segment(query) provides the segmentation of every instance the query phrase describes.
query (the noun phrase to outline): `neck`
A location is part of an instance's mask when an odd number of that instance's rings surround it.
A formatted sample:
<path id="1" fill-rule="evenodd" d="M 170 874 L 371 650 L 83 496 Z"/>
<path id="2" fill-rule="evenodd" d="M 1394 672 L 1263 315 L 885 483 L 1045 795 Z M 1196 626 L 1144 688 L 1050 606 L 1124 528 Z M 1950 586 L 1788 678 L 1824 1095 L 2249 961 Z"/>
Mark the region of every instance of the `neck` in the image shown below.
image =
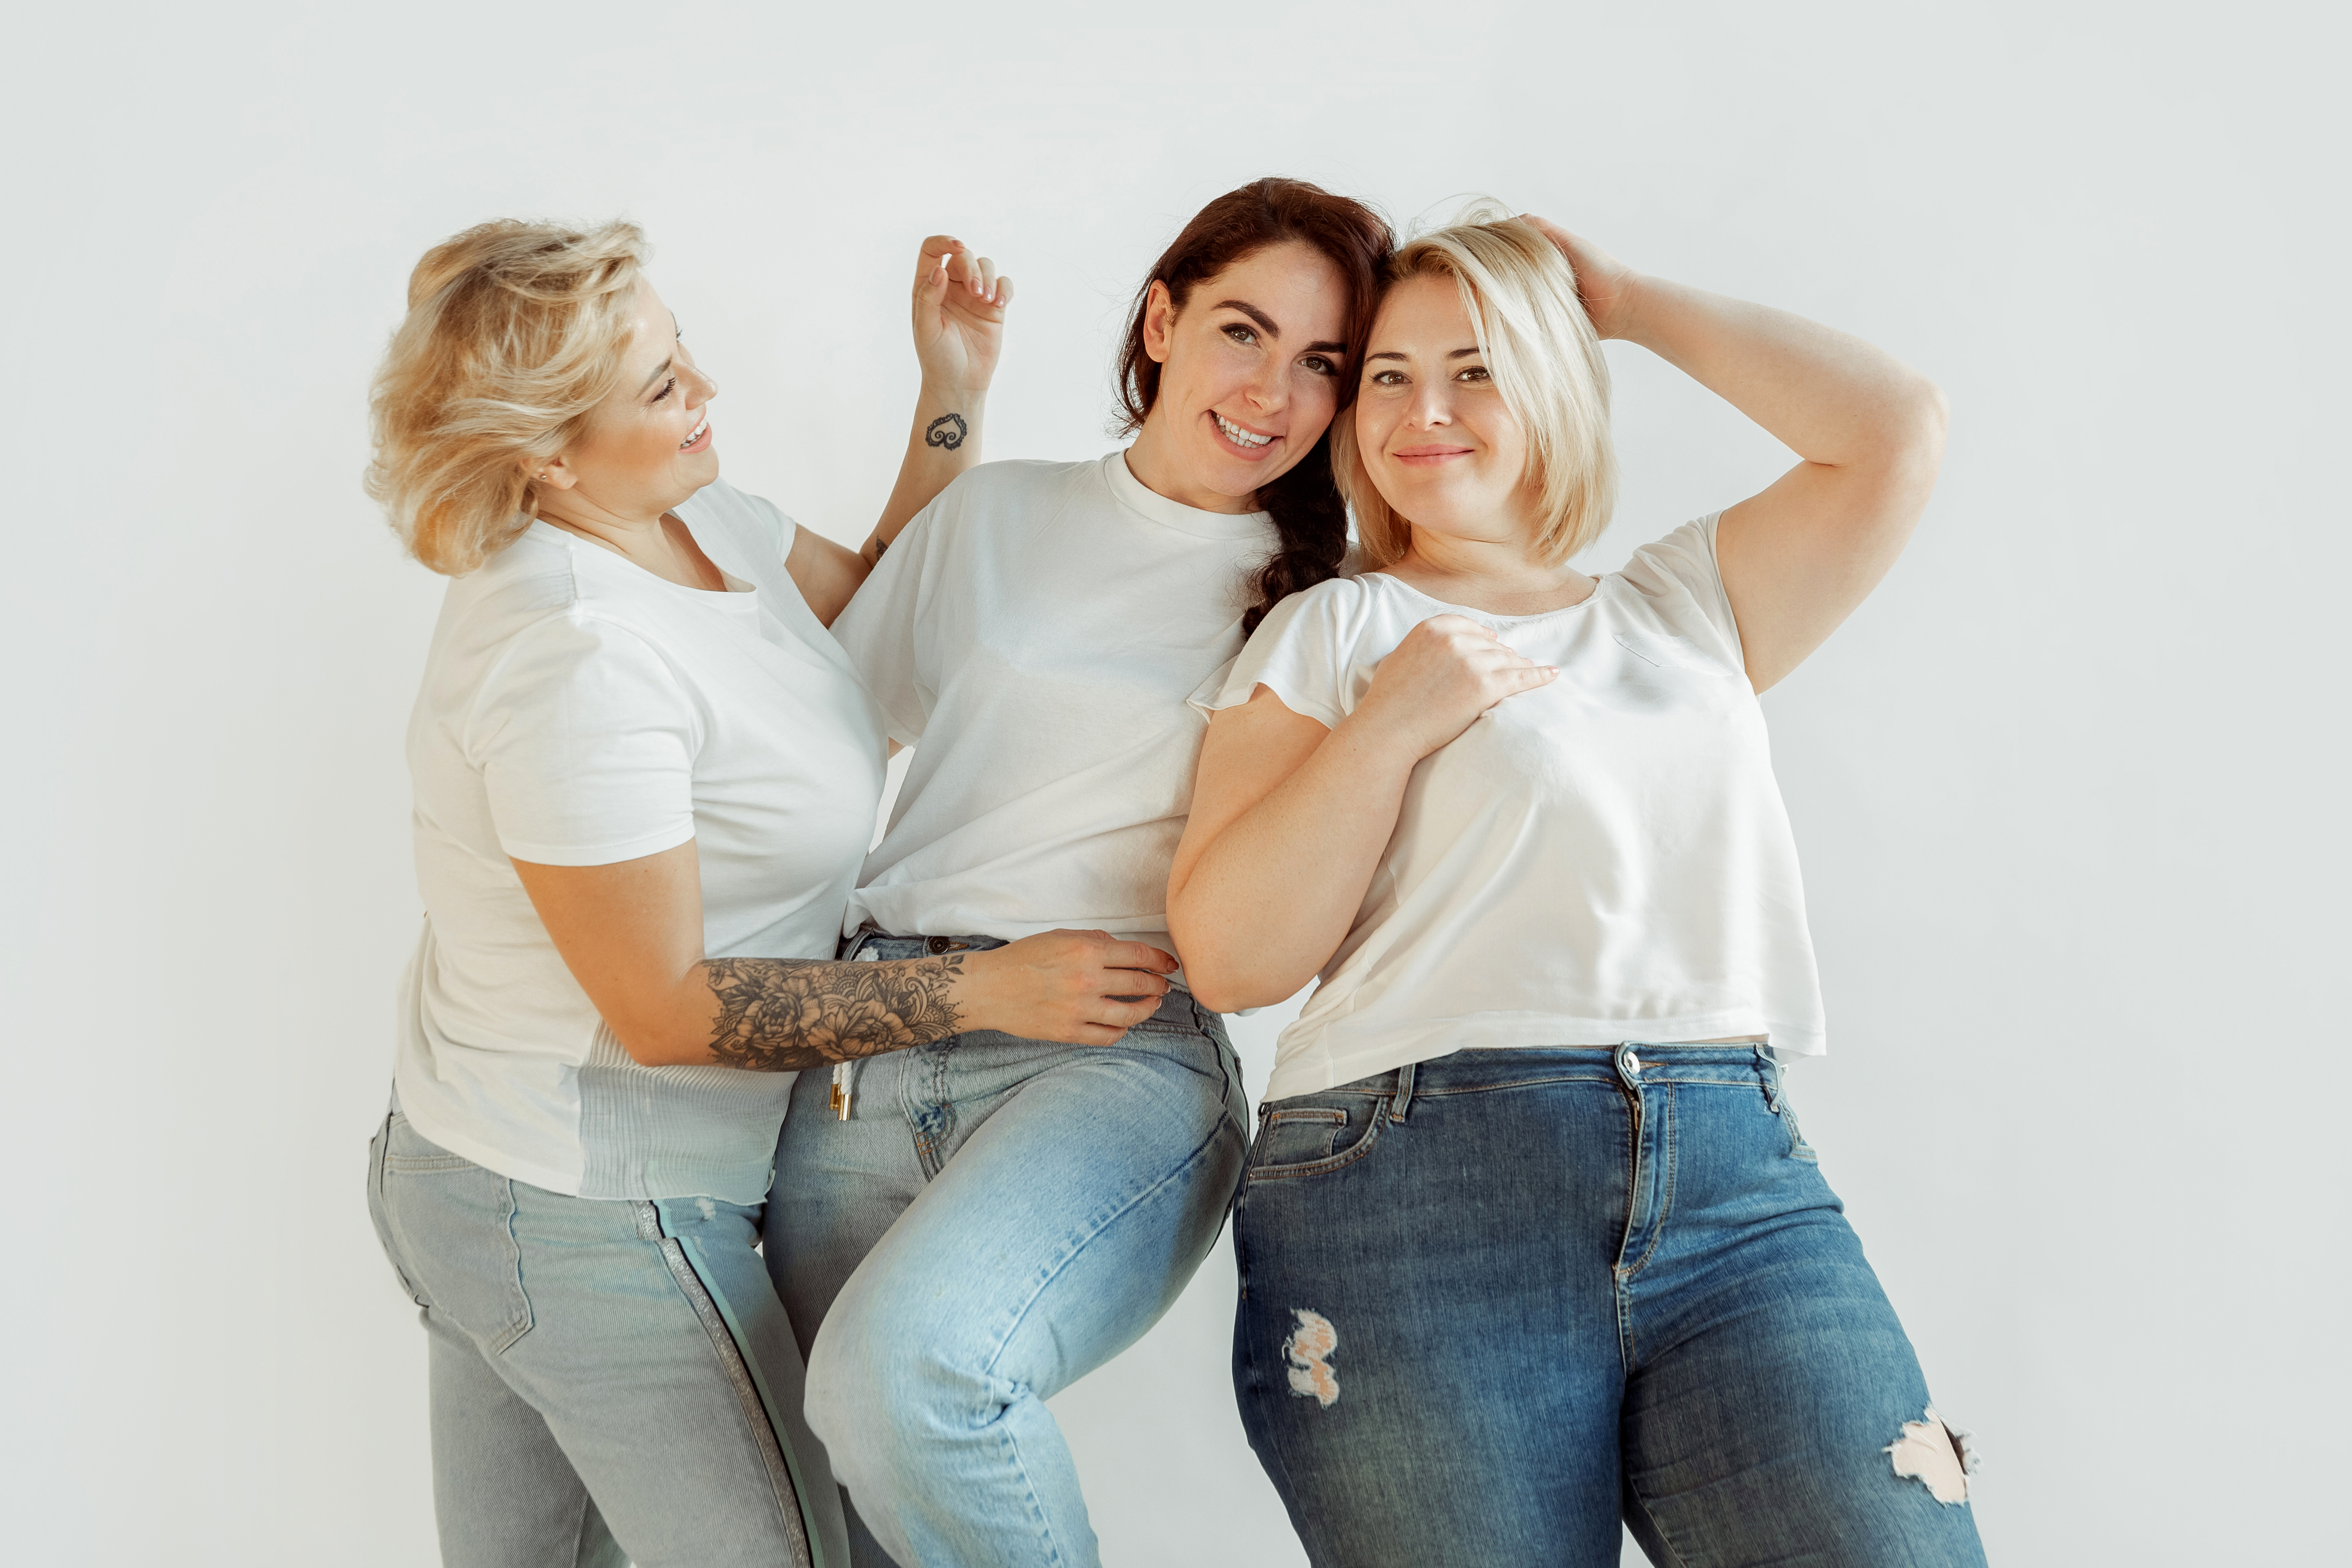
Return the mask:
<path id="1" fill-rule="evenodd" d="M 538 516 L 542 520 L 630 556 L 659 545 L 663 533 L 663 511 L 642 517 L 611 511 L 569 490 L 549 490 L 540 494 Z"/>
<path id="2" fill-rule="evenodd" d="M 1580 602 L 1592 592 L 1595 580 L 1564 563 L 1547 562 L 1535 553 L 1530 528 L 1504 524 L 1501 537 L 1487 539 L 1438 533 L 1414 524 L 1406 552 L 1385 571 L 1435 596 L 1502 614 L 1535 613 Z"/>
<path id="3" fill-rule="evenodd" d="M 709 591 L 724 590 L 725 575 L 704 555 L 682 524 L 672 529 L 667 511 L 645 518 L 616 514 L 580 501 L 565 491 L 541 500 L 540 519 L 617 554 L 652 574 L 677 584 Z"/>
<path id="4" fill-rule="evenodd" d="M 1157 408 L 1149 416 L 1125 457 L 1130 472 L 1142 485 L 1166 499 L 1198 510 L 1231 515 L 1244 515 L 1260 510 L 1255 494 L 1235 498 L 1212 489 L 1200 483 L 1173 459 L 1164 420 Z"/>

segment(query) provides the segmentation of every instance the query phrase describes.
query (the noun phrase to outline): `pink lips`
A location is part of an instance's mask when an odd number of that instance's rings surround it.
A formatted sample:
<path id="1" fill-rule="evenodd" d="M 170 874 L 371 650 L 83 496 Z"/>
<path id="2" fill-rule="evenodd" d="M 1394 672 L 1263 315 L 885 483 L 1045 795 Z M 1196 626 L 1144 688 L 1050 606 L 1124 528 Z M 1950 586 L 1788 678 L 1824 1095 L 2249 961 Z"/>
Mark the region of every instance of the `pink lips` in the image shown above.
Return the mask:
<path id="1" fill-rule="evenodd" d="M 710 444 L 715 426 L 707 423 L 700 435 L 690 443 L 679 448 L 681 453 L 689 454 L 707 450 Z"/>
<path id="2" fill-rule="evenodd" d="M 1469 456 L 1474 448 L 1453 445 L 1424 445 L 1398 450 L 1391 454 L 1395 460 L 1409 466 L 1432 467 L 1453 458 Z"/>

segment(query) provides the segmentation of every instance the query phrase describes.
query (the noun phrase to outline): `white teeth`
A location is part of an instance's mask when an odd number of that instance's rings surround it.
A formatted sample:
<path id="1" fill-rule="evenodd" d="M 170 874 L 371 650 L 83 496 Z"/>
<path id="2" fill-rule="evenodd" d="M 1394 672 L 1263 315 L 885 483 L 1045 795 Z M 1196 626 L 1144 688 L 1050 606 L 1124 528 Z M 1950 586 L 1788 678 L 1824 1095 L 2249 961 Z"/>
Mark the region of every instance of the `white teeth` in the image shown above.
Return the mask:
<path id="1" fill-rule="evenodd" d="M 1212 411 L 1212 416 L 1220 430 L 1230 439 L 1245 447 L 1260 447 L 1269 444 L 1274 437 L 1252 434 Z"/>
<path id="2" fill-rule="evenodd" d="M 709 417 L 707 414 L 689 436 L 679 444 L 681 448 L 690 446 L 700 437 L 709 428 Z"/>

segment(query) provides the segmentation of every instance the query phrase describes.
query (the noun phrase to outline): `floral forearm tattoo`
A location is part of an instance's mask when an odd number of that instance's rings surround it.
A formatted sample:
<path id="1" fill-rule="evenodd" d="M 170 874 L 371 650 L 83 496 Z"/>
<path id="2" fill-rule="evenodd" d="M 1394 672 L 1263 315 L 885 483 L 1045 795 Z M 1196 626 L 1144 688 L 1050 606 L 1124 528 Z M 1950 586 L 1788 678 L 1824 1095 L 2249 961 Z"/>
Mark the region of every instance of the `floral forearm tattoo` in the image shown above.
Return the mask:
<path id="1" fill-rule="evenodd" d="M 957 1032 L 963 1012 L 950 995 L 966 955 L 950 955 L 900 962 L 813 962 L 750 958 L 706 960 L 703 966 L 720 1005 L 710 1049 L 716 1063 L 749 1070 L 790 1071 L 902 1049 Z"/>

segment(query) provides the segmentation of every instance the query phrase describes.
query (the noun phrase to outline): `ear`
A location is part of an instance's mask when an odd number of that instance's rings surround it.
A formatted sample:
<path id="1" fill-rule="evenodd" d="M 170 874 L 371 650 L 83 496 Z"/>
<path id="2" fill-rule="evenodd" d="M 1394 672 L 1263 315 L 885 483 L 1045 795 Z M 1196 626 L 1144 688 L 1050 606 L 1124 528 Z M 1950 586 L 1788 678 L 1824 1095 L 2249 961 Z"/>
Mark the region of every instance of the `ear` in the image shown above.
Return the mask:
<path id="1" fill-rule="evenodd" d="M 1170 355 L 1170 345 L 1176 311 L 1171 292 L 1163 281 L 1155 279 L 1150 286 L 1143 315 L 1143 343 L 1147 356 L 1156 363 L 1166 364 Z"/>
<path id="2" fill-rule="evenodd" d="M 563 454 L 558 453 L 556 457 L 527 472 L 527 479 L 543 490 L 568 490 L 577 484 L 577 475 L 565 465 Z"/>

